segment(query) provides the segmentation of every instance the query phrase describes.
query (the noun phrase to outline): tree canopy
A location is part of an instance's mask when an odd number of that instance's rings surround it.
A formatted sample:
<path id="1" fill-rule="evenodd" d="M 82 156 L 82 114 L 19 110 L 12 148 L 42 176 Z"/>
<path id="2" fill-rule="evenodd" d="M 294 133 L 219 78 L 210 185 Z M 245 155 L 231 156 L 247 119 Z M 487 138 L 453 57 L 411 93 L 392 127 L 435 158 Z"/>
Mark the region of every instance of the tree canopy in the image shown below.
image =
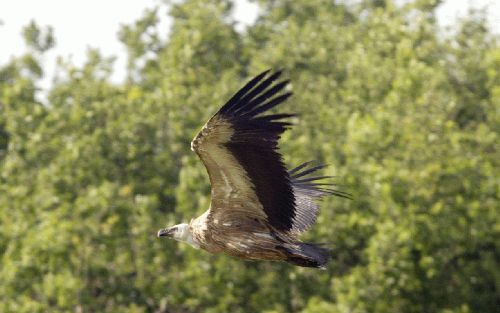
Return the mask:
<path id="1" fill-rule="evenodd" d="M 304 312 L 497 312 L 500 302 L 500 48 L 498 36 L 490 32 L 482 12 L 472 12 L 450 30 L 441 29 L 434 14 L 440 0 L 369 0 L 357 1 L 259 0 L 260 11 L 256 22 L 243 31 L 236 31 L 231 0 L 185 0 L 167 4 L 169 16 L 161 16 L 157 7 L 145 12 L 140 20 L 123 27 L 118 36 L 128 54 L 126 82 L 111 82 L 113 59 L 91 48 L 82 67 L 60 58 L 57 76 L 44 101 L 39 98 L 39 83 L 44 74 L 43 55 L 56 44 L 52 28 L 30 23 L 22 33 L 30 50 L 0 67 L 0 312 Z M 280 142 L 288 166 L 312 159 L 331 164 L 325 174 L 338 176 L 337 181 L 355 197 L 353 201 L 332 197 L 324 200 L 318 223 L 303 239 L 331 244 L 333 258 L 325 272 L 278 263 L 248 262 L 206 252 L 154 237 L 159 228 L 189 220 L 207 209 L 210 201 L 209 182 L 204 167 L 188 145 L 201 126 L 248 78 L 268 68 L 283 68 L 293 84 L 294 96 L 282 107 L 301 116 Z M 159 35 L 159 21 L 170 17 L 174 23 L 167 39 Z"/>

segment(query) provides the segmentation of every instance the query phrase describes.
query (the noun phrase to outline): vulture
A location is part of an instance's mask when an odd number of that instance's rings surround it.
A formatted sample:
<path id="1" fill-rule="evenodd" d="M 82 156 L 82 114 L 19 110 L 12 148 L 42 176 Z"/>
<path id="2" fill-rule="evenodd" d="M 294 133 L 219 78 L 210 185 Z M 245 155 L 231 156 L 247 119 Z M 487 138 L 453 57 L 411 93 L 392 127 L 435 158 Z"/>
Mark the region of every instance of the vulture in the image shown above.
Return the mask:
<path id="1" fill-rule="evenodd" d="M 350 199 L 350 194 L 332 188 L 335 184 L 322 182 L 327 176 L 319 176 L 315 173 L 326 166 L 308 161 L 288 171 L 278 148 L 278 141 L 284 131 L 292 125 L 289 120 L 294 114 L 270 113 L 270 110 L 287 100 L 293 93 L 284 90 L 290 80 L 277 81 L 281 75 L 281 71 L 272 72 L 268 70 L 252 79 L 231 97 L 208 121 L 191 142 L 191 148 L 200 158 L 207 170 L 211 185 L 211 203 L 207 211 L 190 222 L 159 230 L 157 236 L 171 238 L 205 250 L 211 253 L 223 253 L 246 260 L 284 261 L 298 266 L 318 268 L 324 268 L 329 258 L 329 250 L 321 245 L 303 242 L 297 236 L 308 229 L 315 223 L 319 208 L 316 201 L 326 195 L 333 195 Z"/>

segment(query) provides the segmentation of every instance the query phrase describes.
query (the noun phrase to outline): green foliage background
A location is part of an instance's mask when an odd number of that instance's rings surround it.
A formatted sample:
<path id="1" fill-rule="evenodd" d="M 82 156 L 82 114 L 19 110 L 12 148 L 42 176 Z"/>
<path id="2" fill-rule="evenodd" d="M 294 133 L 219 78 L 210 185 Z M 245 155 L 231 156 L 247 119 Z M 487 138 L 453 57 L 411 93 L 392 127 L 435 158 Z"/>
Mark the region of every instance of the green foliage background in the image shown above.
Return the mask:
<path id="1" fill-rule="evenodd" d="M 129 54 L 127 81 L 123 85 L 110 82 L 112 59 L 90 49 L 86 64 L 80 68 L 60 59 L 59 74 L 44 103 L 37 96 L 37 87 L 44 74 L 41 59 L 56 42 L 51 30 L 32 23 L 23 32 L 31 52 L 14 59 L 0 69 L 0 312 L 395 312 L 498 312 L 500 301 L 500 139 L 500 40 L 487 29 L 483 14 L 473 12 L 448 33 L 438 26 L 435 16 L 438 0 L 413 0 L 397 6 L 393 0 L 335 1 L 261 0 L 258 21 L 243 32 L 236 32 L 229 0 L 210 1 L 188 0 L 166 5 L 174 25 L 167 40 L 158 35 L 159 9 L 148 10 L 138 22 L 123 27 L 119 36 Z M 354 202 L 331 197 L 323 202 L 318 224 L 304 239 L 332 243 L 334 256 L 326 272 L 275 263 L 239 261 L 226 256 L 214 256 L 171 241 L 155 239 L 157 229 L 195 217 L 209 206 L 209 186 L 205 169 L 188 147 L 191 139 L 209 116 L 250 77 L 269 67 L 283 68 L 292 80 L 295 96 L 280 110 L 300 113 L 297 125 L 283 136 L 282 150 L 290 166 L 313 158 L 333 165 L 326 174 L 337 175 L 354 197 Z"/>

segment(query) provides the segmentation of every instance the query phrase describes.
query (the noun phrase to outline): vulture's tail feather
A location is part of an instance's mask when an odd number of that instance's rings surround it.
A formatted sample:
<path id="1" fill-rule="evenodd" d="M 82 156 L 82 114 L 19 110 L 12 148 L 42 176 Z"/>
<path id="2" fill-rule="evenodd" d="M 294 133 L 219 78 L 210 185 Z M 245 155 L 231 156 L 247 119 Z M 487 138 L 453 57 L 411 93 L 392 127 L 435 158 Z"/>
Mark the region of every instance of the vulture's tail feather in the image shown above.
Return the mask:
<path id="1" fill-rule="evenodd" d="M 297 243 L 293 245 L 287 245 L 284 247 L 279 247 L 284 250 L 287 256 L 286 261 L 291 264 L 303 267 L 325 268 L 328 261 L 330 257 L 330 249 L 323 248 L 311 243 Z"/>

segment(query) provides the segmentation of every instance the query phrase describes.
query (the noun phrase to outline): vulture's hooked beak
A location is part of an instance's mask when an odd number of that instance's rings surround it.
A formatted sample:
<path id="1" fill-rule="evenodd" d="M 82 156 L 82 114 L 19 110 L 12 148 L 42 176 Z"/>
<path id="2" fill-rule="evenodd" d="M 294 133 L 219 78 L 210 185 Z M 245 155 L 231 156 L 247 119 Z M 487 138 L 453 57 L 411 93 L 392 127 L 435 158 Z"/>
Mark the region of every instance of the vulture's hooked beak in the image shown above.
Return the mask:
<path id="1" fill-rule="evenodd" d="M 172 237 L 173 231 L 172 229 L 160 229 L 157 234 L 158 239 L 160 237 Z"/>

